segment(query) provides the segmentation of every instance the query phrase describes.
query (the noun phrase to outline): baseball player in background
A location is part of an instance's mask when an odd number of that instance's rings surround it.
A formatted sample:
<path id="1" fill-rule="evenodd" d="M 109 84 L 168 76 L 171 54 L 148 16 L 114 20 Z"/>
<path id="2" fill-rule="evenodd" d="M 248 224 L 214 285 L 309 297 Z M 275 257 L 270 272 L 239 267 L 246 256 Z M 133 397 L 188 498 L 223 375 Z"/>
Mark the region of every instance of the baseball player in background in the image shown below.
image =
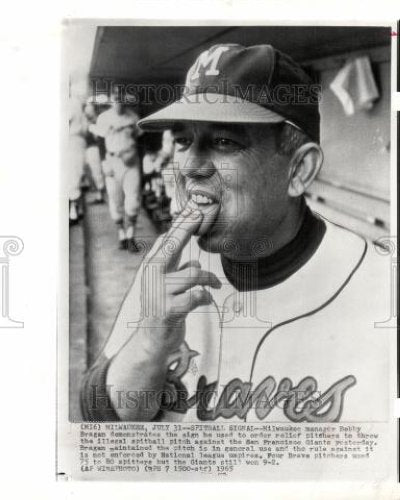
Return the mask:
<path id="1" fill-rule="evenodd" d="M 92 203 L 96 204 L 100 204 L 104 202 L 104 194 L 105 184 L 102 169 L 102 162 L 99 139 L 96 134 L 91 132 L 96 130 L 97 113 L 94 105 L 92 99 L 88 99 L 85 106 L 85 114 L 89 123 L 88 127 L 88 131 L 86 139 L 87 144 L 86 151 L 86 163 L 90 170 L 96 190 L 94 199 Z"/>
<path id="2" fill-rule="evenodd" d="M 361 237 L 311 212 L 303 196 L 322 166 L 323 156 L 320 144 L 319 88 L 290 57 L 268 45 L 247 47 L 226 43 L 203 51 L 188 72 L 184 96 L 178 101 L 138 122 L 144 130 L 172 129 L 175 145 L 173 161 L 181 211 L 168 233 L 160 237 L 147 255 L 121 307 L 109 339 L 100 357 L 86 375 L 82 391 L 82 409 L 86 420 L 191 421 L 281 421 L 304 422 L 379 421 L 387 417 L 386 379 L 389 351 L 388 337 L 374 328 L 374 322 L 386 317 L 389 288 L 385 282 L 387 262 Z"/>
<path id="3" fill-rule="evenodd" d="M 81 195 L 81 181 L 86 160 L 85 154 L 86 150 L 86 138 L 88 127 L 88 122 L 84 112 L 84 105 L 82 100 L 78 96 L 72 95 L 69 100 L 69 137 L 67 155 L 68 176 L 69 186 L 68 192 L 69 200 L 69 218 L 70 224 L 75 224 L 83 213 Z"/>
<path id="4" fill-rule="evenodd" d="M 98 116 L 95 130 L 96 134 L 105 138 L 106 156 L 103 162 L 103 170 L 108 198 L 110 214 L 118 229 L 119 248 L 135 252 L 137 249 L 134 237 L 136 224 L 141 202 L 141 168 L 137 145 L 137 138 L 140 134 L 137 124 L 139 117 L 133 110 L 123 104 L 115 92 L 112 97 L 112 107 Z"/>

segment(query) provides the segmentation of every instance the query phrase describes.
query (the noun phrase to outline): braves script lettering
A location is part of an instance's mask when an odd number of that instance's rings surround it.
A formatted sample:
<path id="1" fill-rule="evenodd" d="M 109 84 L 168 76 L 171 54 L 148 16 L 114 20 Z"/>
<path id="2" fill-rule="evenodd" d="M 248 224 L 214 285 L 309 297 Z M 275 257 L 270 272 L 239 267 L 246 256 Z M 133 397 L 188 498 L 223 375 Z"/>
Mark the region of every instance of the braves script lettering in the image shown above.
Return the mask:
<path id="1" fill-rule="evenodd" d="M 191 359 L 199 354 L 186 347 L 173 362 L 173 368 L 169 370 L 165 392 L 162 403 L 161 409 L 185 414 L 189 409 L 196 407 L 198 419 L 202 421 L 212 421 L 220 418 L 229 419 L 233 417 L 237 417 L 244 420 L 252 408 L 259 420 L 265 419 L 274 408 L 280 408 L 288 419 L 293 422 L 312 422 L 319 423 L 339 421 L 343 411 L 344 397 L 347 390 L 356 384 L 356 379 L 353 375 L 349 375 L 337 381 L 322 394 L 318 389 L 318 383 L 314 377 L 308 375 L 295 386 L 290 378 L 283 378 L 278 385 L 274 377 L 268 376 L 253 388 L 253 382 L 244 382 L 238 378 L 231 379 L 219 394 L 217 390 L 217 382 L 207 382 L 207 378 L 203 375 L 199 377 L 195 394 L 189 396 L 187 389 L 182 380 L 183 375 L 187 372 Z"/>
<path id="2" fill-rule="evenodd" d="M 216 393 L 217 382 L 208 383 L 204 375 L 199 378 L 196 393 L 190 397 L 186 388 L 180 379 L 170 379 L 166 392 L 167 396 L 163 401 L 162 409 L 181 413 L 185 413 L 191 408 L 197 405 L 197 417 L 203 421 L 215 420 L 220 417 L 226 419 L 236 416 L 241 419 L 245 419 L 250 409 L 254 407 L 257 418 L 261 420 L 265 419 L 274 408 L 279 407 L 279 403 L 283 402 L 282 411 L 287 418 L 294 422 L 338 422 L 342 413 L 345 392 L 356 383 L 355 377 L 351 375 L 345 377 L 335 383 L 322 394 L 315 397 L 318 387 L 318 383 L 313 377 L 309 376 L 302 379 L 296 387 L 289 378 L 282 379 L 278 385 L 273 377 L 269 376 L 264 379 L 251 391 L 253 384 L 249 382 L 244 382 L 237 378 L 230 381 L 219 396 Z M 210 408 L 213 399 L 216 403 Z"/>

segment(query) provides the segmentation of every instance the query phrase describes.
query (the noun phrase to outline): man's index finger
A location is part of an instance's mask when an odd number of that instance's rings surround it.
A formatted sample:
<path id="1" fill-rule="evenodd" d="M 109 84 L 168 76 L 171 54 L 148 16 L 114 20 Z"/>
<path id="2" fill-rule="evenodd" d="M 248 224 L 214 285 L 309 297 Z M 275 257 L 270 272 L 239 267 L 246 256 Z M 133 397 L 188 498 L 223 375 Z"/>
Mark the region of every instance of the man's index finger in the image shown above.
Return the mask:
<path id="1" fill-rule="evenodd" d="M 196 210 L 192 210 L 186 207 L 184 211 L 177 217 L 163 239 L 159 248 L 154 257 L 156 259 L 162 259 L 165 267 L 169 270 L 174 268 L 177 264 L 184 248 L 201 223 L 202 215 L 200 211 Z"/>

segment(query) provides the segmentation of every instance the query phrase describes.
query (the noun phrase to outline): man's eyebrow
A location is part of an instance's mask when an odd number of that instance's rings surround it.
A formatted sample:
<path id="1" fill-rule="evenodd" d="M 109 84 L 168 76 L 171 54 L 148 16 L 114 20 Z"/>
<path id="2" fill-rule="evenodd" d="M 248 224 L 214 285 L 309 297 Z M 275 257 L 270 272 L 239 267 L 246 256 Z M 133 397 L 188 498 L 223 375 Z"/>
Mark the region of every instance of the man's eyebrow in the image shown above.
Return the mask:
<path id="1" fill-rule="evenodd" d="M 170 129 L 172 133 L 178 132 L 182 131 L 185 127 L 184 124 L 180 123 L 176 123 L 172 125 L 171 129 Z"/>
<path id="2" fill-rule="evenodd" d="M 214 123 L 216 124 L 212 124 L 212 128 L 214 131 L 221 132 L 227 132 L 241 134 L 247 134 L 247 130 L 245 126 L 241 124 L 219 123 Z"/>
<path id="3" fill-rule="evenodd" d="M 223 132 L 237 134 L 246 137 L 248 136 L 248 127 L 242 124 L 238 124 L 217 122 L 202 122 L 207 123 L 211 126 L 210 127 L 209 131 L 214 132 L 219 132 L 219 133 Z M 188 124 L 180 122 L 176 122 L 178 123 L 173 124 L 171 128 L 171 133 L 178 133 L 189 129 Z"/>

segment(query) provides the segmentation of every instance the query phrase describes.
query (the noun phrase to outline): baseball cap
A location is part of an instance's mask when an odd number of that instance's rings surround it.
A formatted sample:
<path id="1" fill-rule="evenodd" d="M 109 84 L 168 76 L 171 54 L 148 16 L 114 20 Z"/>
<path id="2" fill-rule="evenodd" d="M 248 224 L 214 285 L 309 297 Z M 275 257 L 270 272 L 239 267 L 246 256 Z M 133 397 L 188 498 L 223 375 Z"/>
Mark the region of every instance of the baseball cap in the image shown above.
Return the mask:
<path id="1" fill-rule="evenodd" d="M 313 140 L 319 142 L 319 131 L 320 119 L 319 110 L 320 88 L 301 67 L 290 57 L 270 45 L 259 45 L 247 47 L 236 44 L 218 44 L 201 53 L 193 65 L 189 70 L 181 98 L 163 109 L 140 120 L 138 126 L 147 131 L 172 128 L 175 122 L 190 121 L 220 122 L 227 123 L 274 123 L 287 122 L 302 130 Z"/>

